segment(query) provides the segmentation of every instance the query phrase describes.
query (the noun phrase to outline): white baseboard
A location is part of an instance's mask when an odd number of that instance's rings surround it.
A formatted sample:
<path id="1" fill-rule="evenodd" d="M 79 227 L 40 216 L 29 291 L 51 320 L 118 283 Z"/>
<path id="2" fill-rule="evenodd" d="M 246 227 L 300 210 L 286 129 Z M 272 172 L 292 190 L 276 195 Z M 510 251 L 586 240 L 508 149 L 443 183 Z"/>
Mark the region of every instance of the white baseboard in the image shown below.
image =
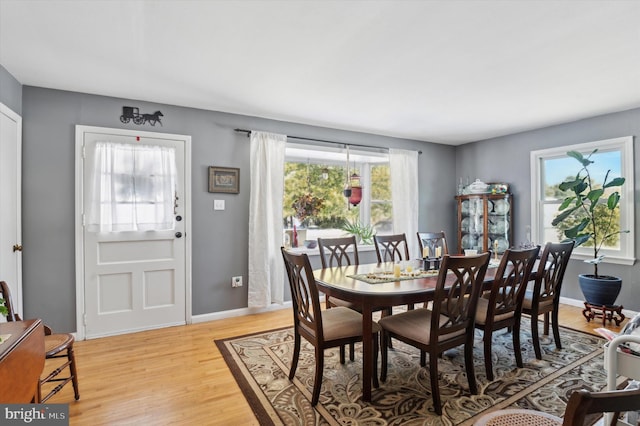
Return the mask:
<path id="1" fill-rule="evenodd" d="M 216 320 L 236 317 L 273 311 L 292 308 L 291 301 L 287 301 L 282 304 L 273 304 L 267 307 L 259 308 L 241 308 L 232 310 L 192 316 L 192 323 L 199 323 Z M 580 307 L 584 307 L 584 301 L 582 300 L 560 297 L 560 303 L 572 306 Z M 631 318 L 638 313 L 630 310 L 623 309 L 623 312 L 626 317 Z M 321 301 L 324 299 L 321 296 Z"/>
<path id="2" fill-rule="evenodd" d="M 206 314 L 196 315 L 192 316 L 192 323 L 199 323 L 222 319 L 230 318 L 267 312 L 285 309 L 291 309 L 292 305 L 291 301 L 287 301 L 281 304 L 273 304 L 267 307 L 257 308 L 242 308 Z"/>

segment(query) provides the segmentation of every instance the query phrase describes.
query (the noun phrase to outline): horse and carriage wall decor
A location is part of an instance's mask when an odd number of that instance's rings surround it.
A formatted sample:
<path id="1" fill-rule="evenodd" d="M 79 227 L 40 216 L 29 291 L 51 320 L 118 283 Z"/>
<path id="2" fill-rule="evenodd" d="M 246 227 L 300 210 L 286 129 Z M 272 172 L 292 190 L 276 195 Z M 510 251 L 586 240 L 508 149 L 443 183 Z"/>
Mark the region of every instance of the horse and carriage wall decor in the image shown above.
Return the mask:
<path id="1" fill-rule="evenodd" d="M 128 123 L 132 120 L 134 124 L 140 125 L 148 123 L 153 126 L 158 122 L 162 127 L 162 123 L 160 117 L 163 117 L 163 115 L 159 110 L 152 114 L 140 114 L 138 107 L 123 106 L 122 113 L 119 120 L 123 123 Z"/>

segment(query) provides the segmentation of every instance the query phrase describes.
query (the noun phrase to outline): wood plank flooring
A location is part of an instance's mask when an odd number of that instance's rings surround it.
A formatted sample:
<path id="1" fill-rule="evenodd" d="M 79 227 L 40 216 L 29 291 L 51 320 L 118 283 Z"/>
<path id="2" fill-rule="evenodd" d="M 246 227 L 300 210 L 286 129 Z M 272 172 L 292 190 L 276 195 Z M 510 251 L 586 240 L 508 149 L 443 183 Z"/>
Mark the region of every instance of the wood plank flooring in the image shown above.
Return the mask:
<path id="1" fill-rule="evenodd" d="M 258 423 L 216 346 L 214 340 L 262 331 L 292 325 L 292 311 L 288 308 L 278 311 L 125 335 L 75 342 L 81 400 L 74 401 L 72 388 L 70 384 L 51 399 L 49 403 L 68 403 L 70 408 L 70 425 L 257 425 Z M 563 305 L 561 309 L 561 323 L 572 328 L 589 332 L 602 325 L 601 321 L 586 323 L 580 308 Z M 614 331 L 619 331 L 621 327 L 607 326 Z"/>

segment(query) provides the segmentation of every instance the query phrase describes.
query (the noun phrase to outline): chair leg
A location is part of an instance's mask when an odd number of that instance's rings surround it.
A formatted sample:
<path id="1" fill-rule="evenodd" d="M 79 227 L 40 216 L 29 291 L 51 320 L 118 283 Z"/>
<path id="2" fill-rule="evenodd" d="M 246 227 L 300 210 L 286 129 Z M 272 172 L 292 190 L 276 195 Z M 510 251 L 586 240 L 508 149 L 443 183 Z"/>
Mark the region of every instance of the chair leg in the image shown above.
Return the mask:
<path id="1" fill-rule="evenodd" d="M 352 343 L 350 345 L 350 354 L 349 352 L 350 361 L 352 361 L 352 363 L 355 359 L 355 345 L 356 344 Z"/>
<path id="2" fill-rule="evenodd" d="M 544 315 L 544 324 L 543 335 L 549 335 L 549 314 L 547 311 Z"/>
<path id="3" fill-rule="evenodd" d="M 433 356 L 436 354 L 430 353 L 429 366 L 431 387 L 433 404 L 435 412 L 439 415 L 442 415 L 441 399 L 440 397 L 438 379 L 438 370 L 437 366 L 438 360 L 438 356 Z"/>
<path id="4" fill-rule="evenodd" d="M 74 351 L 72 346 L 70 346 L 67 351 L 67 356 L 70 363 L 69 366 L 71 374 L 72 379 L 72 383 L 74 390 L 74 395 L 76 401 L 80 399 L 78 382 L 77 377 L 77 372 L 75 360 L 75 356 Z"/>
<path id="5" fill-rule="evenodd" d="M 492 364 L 492 330 L 484 330 L 483 342 L 484 350 L 484 357 L 486 376 L 489 381 L 493 381 L 494 379 Z M 465 349 L 465 355 L 466 353 L 466 347 Z"/>
<path id="6" fill-rule="evenodd" d="M 375 333 L 372 338 L 373 338 L 373 385 L 375 388 L 379 388 L 378 371 L 377 364 L 378 366 L 378 359 L 379 347 L 378 342 L 379 336 Z"/>
<path id="7" fill-rule="evenodd" d="M 387 307 L 389 308 L 384 308 L 381 313 L 382 318 L 383 317 L 390 316 L 392 315 L 392 307 Z M 391 337 L 388 337 L 388 348 L 393 348 L 393 346 L 391 341 Z"/>
<path id="8" fill-rule="evenodd" d="M 535 355 L 538 360 L 542 360 L 542 356 L 538 331 L 538 327 L 537 314 L 535 317 L 532 313 L 531 318 L 531 332 Z"/>
<path id="9" fill-rule="evenodd" d="M 521 347 L 520 340 L 520 318 L 516 318 L 516 321 L 513 327 L 512 335 L 515 354 L 516 362 L 517 367 L 522 368 L 524 367 L 523 363 Z"/>
<path id="10" fill-rule="evenodd" d="M 294 347 L 291 366 L 289 376 L 289 380 L 293 380 L 295 376 L 300 352 L 301 340 L 300 336 L 297 331 L 294 331 Z"/>
<path id="11" fill-rule="evenodd" d="M 385 383 L 387 376 L 387 368 L 388 354 L 387 341 L 388 337 L 386 332 L 383 329 L 380 333 L 380 343 L 381 361 L 381 365 L 380 380 Z"/>
<path id="12" fill-rule="evenodd" d="M 562 349 L 562 345 L 561 344 L 559 326 L 558 311 L 558 307 L 555 307 L 551 315 L 552 315 L 552 326 L 555 344 L 557 349 Z"/>
<path id="13" fill-rule="evenodd" d="M 422 367 L 426 367 L 426 352 L 422 350 L 420 352 L 420 366 Z"/>
<path id="14" fill-rule="evenodd" d="M 345 345 L 341 345 L 339 348 L 340 363 L 343 364 L 345 364 Z"/>
<path id="15" fill-rule="evenodd" d="M 323 372 L 324 362 L 324 350 L 316 346 L 315 351 L 316 361 L 316 365 L 314 381 L 311 404 L 312 406 L 316 406 L 318 402 L 319 398 L 320 390 L 322 383 Z"/>
<path id="16" fill-rule="evenodd" d="M 467 341 L 464 346 L 465 360 L 465 366 L 469 387 L 471 394 L 476 395 L 478 394 L 477 382 L 476 381 L 474 365 L 473 348 L 473 338 L 474 334 L 472 330 Z"/>

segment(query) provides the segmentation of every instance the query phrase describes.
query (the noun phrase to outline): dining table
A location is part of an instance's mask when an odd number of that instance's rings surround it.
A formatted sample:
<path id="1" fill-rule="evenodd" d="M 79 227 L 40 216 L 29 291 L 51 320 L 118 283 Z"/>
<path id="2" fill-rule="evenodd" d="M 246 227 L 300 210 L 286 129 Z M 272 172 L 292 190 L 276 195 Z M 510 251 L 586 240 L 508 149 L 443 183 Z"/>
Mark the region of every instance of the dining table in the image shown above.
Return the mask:
<path id="1" fill-rule="evenodd" d="M 402 271 L 400 277 L 393 276 L 394 264 L 389 262 L 380 264 L 375 263 L 334 267 L 314 270 L 313 272 L 317 287 L 325 295 L 348 301 L 361 307 L 363 336 L 370 336 L 372 332 L 372 313 L 380 308 L 427 302 L 433 299 L 439 271 Z M 366 402 L 371 402 L 373 362 L 373 339 L 363 338 L 362 345 L 363 360 L 362 387 L 362 399 Z M 497 269 L 498 260 L 492 259 L 483 282 L 483 290 L 491 289 Z"/>

